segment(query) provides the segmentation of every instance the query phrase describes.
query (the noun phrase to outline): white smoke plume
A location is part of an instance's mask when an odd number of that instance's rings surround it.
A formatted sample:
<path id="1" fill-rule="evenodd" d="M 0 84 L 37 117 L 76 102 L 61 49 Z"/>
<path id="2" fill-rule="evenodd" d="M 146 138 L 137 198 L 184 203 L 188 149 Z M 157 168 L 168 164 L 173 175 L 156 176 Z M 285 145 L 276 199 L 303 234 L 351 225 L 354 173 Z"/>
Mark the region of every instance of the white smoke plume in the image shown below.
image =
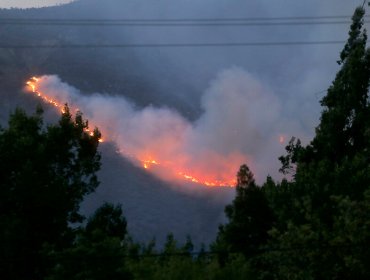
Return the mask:
<path id="1" fill-rule="evenodd" d="M 191 123 L 174 110 L 167 108 L 157 108 L 153 107 L 139 108 L 123 97 L 97 93 L 90 95 L 83 95 L 75 88 L 63 82 L 55 75 L 39 77 L 37 90 L 43 94 L 61 103 L 68 103 L 71 108 L 78 108 L 89 121 L 92 126 L 97 126 L 102 132 L 104 138 L 115 143 L 119 152 L 130 159 L 135 163 L 143 165 L 155 174 L 163 179 L 174 180 L 187 176 L 195 181 L 219 184 L 226 183 L 231 184 L 240 165 L 246 162 L 255 174 L 258 182 L 262 182 L 268 174 L 277 177 L 279 165 L 277 158 L 284 153 L 284 147 L 291 135 L 301 136 L 299 124 L 285 119 L 282 115 L 282 105 L 270 90 L 251 74 L 240 68 L 234 67 L 220 73 L 212 82 L 202 97 L 203 115 L 195 122 Z"/>

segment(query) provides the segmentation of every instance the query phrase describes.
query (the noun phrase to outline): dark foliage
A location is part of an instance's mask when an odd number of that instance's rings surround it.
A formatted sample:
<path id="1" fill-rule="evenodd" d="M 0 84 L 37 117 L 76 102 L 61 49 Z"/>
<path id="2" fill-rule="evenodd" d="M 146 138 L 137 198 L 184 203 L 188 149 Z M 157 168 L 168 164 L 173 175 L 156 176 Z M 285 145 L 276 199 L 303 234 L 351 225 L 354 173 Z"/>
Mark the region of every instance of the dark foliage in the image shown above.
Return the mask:
<path id="1" fill-rule="evenodd" d="M 82 119 L 81 113 L 73 120 L 67 106 L 57 125 L 45 126 L 42 121 L 42 110 L 38 109 L 34 116 L 28 116 L 18 108 L 10 118 L 8 127 L 0 132 L 0 252 L 2 260 L 0 270 L 3 279 L 39 279 L 43 272 L 40 266 L 42 259 L 40 253 L 44 245 L 52 246 L 56 249 L 67 246 L 73 241 L 73 231 L 71 224 L 80 222 L 84 219 L 78 212 L 80 203 L 85 195 L 92 192 L 99 185 L 95 173 L 100 167 L 100 156 L 97 152 L 98 140 L 101 134 L 96 129 L 92 137 L 84 131 L 88 124 Z"/>

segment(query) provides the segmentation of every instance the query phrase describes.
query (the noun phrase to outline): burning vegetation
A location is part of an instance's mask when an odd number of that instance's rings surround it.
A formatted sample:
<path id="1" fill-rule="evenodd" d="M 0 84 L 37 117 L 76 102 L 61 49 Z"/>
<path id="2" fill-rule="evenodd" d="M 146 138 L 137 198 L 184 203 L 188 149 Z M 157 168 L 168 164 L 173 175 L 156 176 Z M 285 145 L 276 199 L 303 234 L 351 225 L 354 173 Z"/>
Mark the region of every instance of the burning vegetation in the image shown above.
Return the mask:
<path id="1" fill-rule="evenodd" d="M 172 160 L 161 161 L 150 154 L 145 157 L 131 152 L 126 149 L 119 149 L 117 152 L 133 161 L 145 169 L 153 172 L 161 177 L 188 181 L 210 187 L 231 186 L 229 187 L 235 186 L 234 174 L 231 172 L 227 179 L 223 174 L 222 179 L 215 179 L 214 174 L 193 174 L 191 170 L 181 169 L 181 164 L 176 163 L 176 159 Z M 27 91 L 32 93 L 37 97 L 41 99 L 46 103 L 51 105 L 63 112 L 64 108 L 64 104 L 69 102 L 63 101 L 55 96 L 50 96 L 47 92 L 40 89 L 40 84 L 44 77 L 33 77 L 26 82 L 27 86 Z M 98 142 L 104 142 L 105 140 L 114 142 L 114 137 L 110 137 L 110 133 L 109 129 L 105 129 L 104 125 L 100 125 L 100 129 L 107 139 L 100 138 Z M 70 107 L 72 112 L 77 112 L 81 110 L 77 105 L 72 103 L 73 104 L 68 104 Z M 89 126 L 99 124 L 99 120 L 95 120 L 94 118 L 88 118 L 92 121 Z M 90 135 L 94 133 L 88 129 L 86 130 Z M 164 176 L 160 174 L 167 174 Z M 156 155 L 156 152 L 152 153 Z M 148 150 L 147 147 L 144 149 Z"/>

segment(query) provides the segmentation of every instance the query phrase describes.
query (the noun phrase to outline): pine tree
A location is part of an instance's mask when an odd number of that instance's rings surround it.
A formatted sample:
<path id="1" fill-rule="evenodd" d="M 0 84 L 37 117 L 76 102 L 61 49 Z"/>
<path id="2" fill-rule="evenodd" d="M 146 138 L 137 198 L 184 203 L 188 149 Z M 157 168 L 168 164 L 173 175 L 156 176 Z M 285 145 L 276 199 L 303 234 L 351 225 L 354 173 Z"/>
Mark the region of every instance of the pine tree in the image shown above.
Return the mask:
<path id="1" fill-rule="evenodd" d="M 370 272 L 367 263 L 369 254 L 366 249 L 369 241 L 367 214 L 369 205 L 370 179 L 370 103 L 369 96 L 370 74 L 370 49 L 366 47 L 367 35 L 363 27 L 365 10 L 359 7 L 354 12 L 347 42 L 342 51 L 338 62 L 341 67 L 321 103 L 323 109 L 319 125 L 316 130 L 316 134 L 312 142 L 306 146 L 302 146 L 300 142 L 293 139 L 286 148 L 288 154 L 280 158 L 283 164 L 282 171 L 293 171 L 293 178 L 286 189 L 290 194 L 286 203 L 291 205 L 290 214 L 280 208 L 273 211 L 279 212 L 277 226 L 270 231 L 271 239 L 269 246 L 276 249 L 265 254 L 266 260 L 266 267 L 270 267 L 274 279 L 286 279 L 288 274 L 292 279 L 368 279 Z M 272 197 L 271 201 L 279 201 L 279 193 L 275 191 L 276 197 Z"/>
<path id="2" fill-rule="evenodd" d="M 256 185 L 253 174 L 246 165 L 242 165 L 237 175 L 236 196 L 231 205 L 226 206 L 225 213 L 229 221 L 227 224 L 220 226 L 216 243 L 214 246 L 215 250 L 220 249 L 235 252 L 240 252 L 247 256 L 253 256 L 259 248 L 259 246 L 265 243 L 268 237 L 268 231 L 271 227 L 273 222 L 273 216 L 263 189 Z"/>
<path id="3" fill-rule="evenodd" d="M 47 126 L 43 124 L 42 110 L 38 109 L 34 116 L 27 116 L 23 110 L 18 109 L 10 117 L 8 127 L 0 132 L 0 260 L 0 274 L 2 279 L 41 279 L 44 272 L 41 252 L 45 246 L 49 246 L 57 250 L 72 243 L 74 229 L 70 225 L 83 221 L 83 217 L 79 213 L 79 205 L 85 195 L 94 191 L 98 184 L 96 173 L 100 167 L 100 156 L 97 150 L 100 134 L 97 129 L 92 136 L 85 131 L 87 124 L 79 113 L 74 120 L 66 106 L 58 124 Z"/>

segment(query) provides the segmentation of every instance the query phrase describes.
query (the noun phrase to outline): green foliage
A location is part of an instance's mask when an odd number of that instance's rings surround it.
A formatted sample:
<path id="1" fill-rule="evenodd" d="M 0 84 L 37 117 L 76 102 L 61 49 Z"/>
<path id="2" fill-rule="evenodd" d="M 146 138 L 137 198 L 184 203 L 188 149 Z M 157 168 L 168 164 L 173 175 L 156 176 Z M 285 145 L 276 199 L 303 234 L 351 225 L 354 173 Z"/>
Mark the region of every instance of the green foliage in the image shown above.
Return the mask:
<path id="1" fill-rule="evenodd" d="M 359 172 L 369 164 L 370 153 L 369 149 L 370 143 L 369 133 L 370 129 L 370 112 L 368 91 L 370 78 L 370 50 L 366 48 L 367 35 L 362 28 L 364 12 L 363 8 L 357 8 L 354 14 L 348 40 L 340 56 L 339 62 L 342 66 L 324 98 L 320 101 L 324 109 L 321 116 L 321 121 L 316 130 L 316 135 L 311 144 L 304 148 L 300 149 L 299 154 L 295 153 L 298 165 L 301 170 L 297 170 L 296 181 L 304 183 L 313 174 L 315 170 L 319 170 L 319 178 L 316 174 L 314 179 L 322 185 L 331 184 L 330 192 L 341 194 L 345 193 L 352 197 L 360 198 L 367 185 L 352 185 L 348 180 L 351 174 Z M 351 165 L 359 156 L 365 159 L 362 165 Z M 347 177 L 345 183 L 341 180 Z"/>
<path id="2" fill-rule="evenodd" d="M 100 169 L 100 156 L 97 152 L 98 141 L 100 134 L 97 129 L 92 137 L 84 131 L 87 127 L 87 123 L 82 118 L 81 114 L 77 114 L 73 120 L 67 106 L 58 124 L 45 126 L 42 119 L 42 109 L 38 109 L 35 115 L 27 116 L 25 112 L 18 108 L 10 117 L 8 127 L 0 132 L 0 234 L 0 258 L 5 260 L 5 265 L 0 267 L 0 273 L 4 279 L 39 279 L 43 272 L 40 266 L 42 261 L 40 251 L 46 243 L 56 248 L 61 248 L 70 244 L 73 239 L 73 230 L 70 224 L 82 221 L 82 217 L 78 212 L 80 203 L 85 195 L 92 192 L 99 185 L 95 173 Z"/>
<path id="3" fill-rule="evenodd" d="M 349 34 L 349 38 L 341 54 L 339 62 L 342 66 L 335 79 L 332 85 L 328 90 L 327 95 L 322 99 L 321 103 L 324 108 L 321 118 L 321 123 L 317 129 L 316 136 L 312 144 L 317 153 L 322 153 L 321 155 L 338 162 L 345 157 L 351 157 L 365 148 L 370 143 L 364 133 L 369 126 L 369 116 L 368 91 L 370 75 L 370 50 L 366 48 L 367 35 L 363 29 L 362 31 L 364 11 L 361 7 L 354 12 L 353 21 Z"/>
<path id="4" fill-rule="evenodd" d="M 144 244 L 139 250 L 138 257 L 132 258 L 128 258 L 126 266 L 131 273 L 134 279 L 144 279 L 153 280 L 166 279 L 170 280 L 183 279 L 199 280 L 207 279 L 211 280 L 222 279 L 253 279 L 250 265 L 242 254 L 231 254 L 226 265 L 220 265 L 215 254 L 207 254 L 202 250 L 196 254 L 192 253 L 193 246 L 189 236 L 184 245 L 179 245 L 172 234 L 168 234 L 166 242 L 162 251 L 159 253 L 153 250 L 154 242 L 149 243 L 147 248 Z"/>
<path id="5" fill-rule="evenodd" d="M 74 245 L 60 252 L 50 252 L 48 258 L 56 260 L 54 266 L 49 273 L 48 280 L 69 279 L 79 280 L 86 279 L 96 280 L 111 279 L 132 279 L 131 275 L 125 268 L 126 247 L 124 241 L 127 232 L 126 227 L 126 222 L 122 214 L 122 210 L 120 206 L 116 206 L 106 203 L 96 210 L 95 214 L 90 218 L 85 228 L 80 228 Z"/>
<path id="6" fill-rule="evenodd" d="M 238 252 L 242 253 L 246 256 L 252 256 L 257 253 L 260 245 L 266 243 L 268 236 L 268 231 L 272 226 L 274 218 L 263 188 L 256 186 L 252 173 L 246 165 L 242 165 L 237 175 L 236 197 L 231 205 L 226 206 L 225 213 L 230 223 L 220 226 L 217 239 L 212 250 L 220 252 L 221 262 L 223 257 L 224 252 Z"/>
<path id="7" fill-rule="evenodd" d="M 370 104 L 369 95 L 370 73 L 370 50 L 366 48 L 367 35 L 363 29 L 364 11 L 361 7 L 354 12 L 348 40 L 341 54 L 338 63 L 342 66 L 321 103 L 324 108 L 313 141 L 305 147 L 293 138 L 287 147 L 287 155 L 280 158 L 283 173 L 289 171 L 293 173 L 292 182 L 284 181 L 280 184 L 266 183 L 268 191 L 267 196 L 277 218 L 277 223 L 269 233 L 271 238 L 266 245 L 267 251 L 260 256 L 267 269 L 260 274 L 260 278 L 273 279 L 368 279 L 370 274 L 368 266 L 369 254 L 366 249 L 369 244 L 369 227 L 370 155 Z"/>
<path id="8" fill-rule="evenodd" d="M 291 174 L 295 173 L 296 164 L 300 155 L 300 152 L 302 148 L 301 143 L 299 139 L 295 139 L 295 137 L 292 137 L 285 149 L 286 149 L 287 155 L 279 157 L 280 162 L 281 160 L 282 166 L 279 171 L 284 174 Z"/>
<path id="9" fill-rule="evenodd" d="M 293 223 L 291 221 L 287 223 L 287 228 L 283 230 L 274 229 L 269 232 L 272 238 L 269 244 L 269 250 L 262 255 L 263 260 L 269 269 L 261 274 L 261 278 L 286 279 L 368 279 L 370 275 L 368 265 L 368 261 L 370 256 L 367 248 L 370 241 L 370 218 L 369 211 L 370 203 L 369 191 L 365 191 L 365 200 L 357 201 L 353 201 L 349 197 L 337 196 L 332 196 L 331 199 L 336 210 L 332 217 L 333 223 L 331 228 L 324 226 L 315 214 L 315 209 L 309 207 L 310 204 L 307 198 L 307 207 L 301 211 L 307 216 L 306 223 L 302 224 Z"/>
<path id="10" fill-rule="evenodd" d="M 97 209 L 95 213 L 88 221 L 85 230 L 85 234 L 88 238 L 92 239 L 96 236 L 102 236 L 102 238 L 109 237 L 116 238 L 121 241 L 123 241 L 127 233 L 127 224 L 126 220 L 123 216 L 121 205 L 116 207 L 108 203 L 104 203 L 101 207 Z"/>

